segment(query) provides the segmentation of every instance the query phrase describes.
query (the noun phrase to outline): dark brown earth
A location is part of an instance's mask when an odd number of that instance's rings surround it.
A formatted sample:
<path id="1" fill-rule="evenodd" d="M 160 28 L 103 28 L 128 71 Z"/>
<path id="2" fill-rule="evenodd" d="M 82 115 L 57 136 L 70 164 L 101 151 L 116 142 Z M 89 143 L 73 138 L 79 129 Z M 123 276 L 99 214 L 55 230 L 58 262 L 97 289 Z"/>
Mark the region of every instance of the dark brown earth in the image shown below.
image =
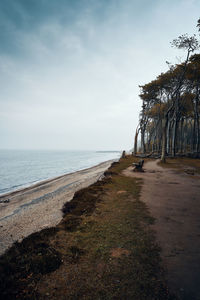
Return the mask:
<path id="1" fill-rule="evenodd" d="M 5 254 L 0 257 L 0 299 L 52 299 L 56 300 L 75 299 L 99 299 L 170 300 L 174 299 L 189 300 L 200 299 L 200 247 L 200 201 L 199 197 L 200 169 L 200 160 L 171 160 L 163 166 L 157 165 L 157 161 L 145 160 L 145 173 L 134 173 L 132 163 L 138 159 L 130 156 L 113 165 L 105 173 L 106 177 L 88 187 L 76 192 L 72 200 L 63 206 L 63 218 L 57 226 L 34 233 L 19 243 L 14 244 Z"/>
<path id="2" fill-rule="evenodd" d="M 97 181 L 103 174 L 106 169 L 111 165 L 112 161 L 107 161 L 91 168 L 86 169 L 69 174 L 64 175 L 38 183 L 32 186 L 0 196 L 0 201 L 9 201 L 6 203 L 0 203 L 0 255 L 16 241 L 20 241 L 34 232 L 53 226 L 59 223 L 62 218 L 62 213 L 61 211 L 63 204 L 72 199 L 75 192 L 80 189 L 88 186 Z"/>
<path id="3" fill-rule="evenodd" d="M 115 164 L 106 173 L 105 178 L 84 189 L 76 192 L 72 200 L 66 203 L 63 209 L 64 214 L 62 220 L 56 227 L 45 229 L 26 238 L 22 242 L 17 243 L 0 258 L 0 294 L 2 299 L 38 299 L 70 300 L 79 299 L 98 299 L 102 300 L 113 299 L 156 300 L 171 300 L 175 298 L 169 293 L 165 280 L 159 254 L 160 250 L 157 245 L 151 225 L 154 221 L 145 204 L 139 200 L 142 183 L 141 179 L 125 176 L 120 173 L 138 159 L 132 157 L 128 157 Z"/>
<path id="4" fill-rule="evenodd" d="M 146 203 L 150 209 L 151 215 L 157 219 L 153 227 L 156 232 L 157 238 L 162 250 L 161 255 L 164 265 L 167 271 L 167 278 L 170 289 L 176 293 L 180 299 L 188 299 L 186 300 L 200 299 L 200 179 L 198 165 L 199 167 L 200 160 L 185 160 L 184 159 L 177 161 L 172 159 L 165 169 L 156 163 L 159 161 L 149 161 L 145 163 L 145 173 L 132 173 L 132 166 L 123 172 L 126 176 L 138 177 L 144 179 L 140 200 Z"/>

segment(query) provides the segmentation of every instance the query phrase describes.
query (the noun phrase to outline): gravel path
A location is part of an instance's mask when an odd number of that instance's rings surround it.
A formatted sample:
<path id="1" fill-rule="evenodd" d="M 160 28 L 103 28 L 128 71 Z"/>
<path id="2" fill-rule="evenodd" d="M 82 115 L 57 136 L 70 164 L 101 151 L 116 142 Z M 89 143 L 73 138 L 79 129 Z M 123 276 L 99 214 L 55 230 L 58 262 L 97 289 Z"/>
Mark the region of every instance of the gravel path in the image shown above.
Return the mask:
<path id="1" fill-rule="evenodd" d="M 23 189 L 19 191 L 10 193 L 0 197 L 1 202 L 8 200 L 10 203 L 0 203 L 0 255 L 16 241 L 19 241 L 26 237 L 32 233 L 48 227 L 54 226 L 59 223 L 62 217 L 61 209 L 64 203 L 72 199 L 75 191 L 88 186 L 98 180 L 109 167 L 113 161 L 107 161 L 94 167 L 48 180 L 28 188 Z"/>
<path id="2" fill-rule="evenodd" d="M 162 249 L 161 253 L 165 269 L 166 269 L 169 286 L 176 293 L 180 299 L 194 300 L 200 299 L 200 176 L 197 175 L 193 176 L 183 172 L 179 172 L 174 169 L 163 168 L 157 165 L 157 161 L 150 161 L 144 164 L 145 173 L 134 173 L 131 167 L 124 171 L 124 175 L 143 178 L 144 182 L 141 195 L 141 200 L 147 204 L 152 214 L 156 219 L 155 225 L 153 226 L 156 232 L 157 239 Z"/>

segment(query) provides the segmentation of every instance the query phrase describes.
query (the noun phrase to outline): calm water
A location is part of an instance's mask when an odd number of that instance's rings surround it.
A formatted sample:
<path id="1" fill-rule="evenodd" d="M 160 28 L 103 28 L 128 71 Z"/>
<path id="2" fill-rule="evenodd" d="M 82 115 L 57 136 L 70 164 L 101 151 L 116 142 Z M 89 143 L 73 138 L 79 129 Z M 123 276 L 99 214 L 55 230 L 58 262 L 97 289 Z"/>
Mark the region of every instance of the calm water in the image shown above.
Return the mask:
<path id="1" fill-rule="evenodd" d="M 112 159 L 119 158 L 120 154 L 119 152 L 106 152 L 84 151 L 38 151 L 24 150 L 26 151 L 18 150 L 0 150 L 0 194 L 1 194 L 18 189 L 22 187 L 28 186 L 36 182 L 64 174 L 69 173 L 93 166 L 105 161 Z"/>

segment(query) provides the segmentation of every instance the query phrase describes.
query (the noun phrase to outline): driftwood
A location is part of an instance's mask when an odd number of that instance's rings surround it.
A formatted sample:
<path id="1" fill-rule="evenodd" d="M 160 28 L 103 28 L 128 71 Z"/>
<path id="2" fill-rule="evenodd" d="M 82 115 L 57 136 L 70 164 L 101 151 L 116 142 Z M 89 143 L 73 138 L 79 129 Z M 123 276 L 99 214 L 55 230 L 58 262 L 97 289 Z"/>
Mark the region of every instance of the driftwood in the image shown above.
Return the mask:
<path id="1" fill-rule="evenodd" d="M 141 160 L 137 163 L 133 163 L 134 168 L 133 171 L 136 172 L 144 172 L 143 168 L 144 160 Z"/>
<path id="2" fill-rule="evenodd" d="M 142 158 L 153 158 L 158 159 L 162 156 L 160 154 L 151 152 L 152 153 L 144 154 L 139 154 L 135 155 L 135 157 Z"/>

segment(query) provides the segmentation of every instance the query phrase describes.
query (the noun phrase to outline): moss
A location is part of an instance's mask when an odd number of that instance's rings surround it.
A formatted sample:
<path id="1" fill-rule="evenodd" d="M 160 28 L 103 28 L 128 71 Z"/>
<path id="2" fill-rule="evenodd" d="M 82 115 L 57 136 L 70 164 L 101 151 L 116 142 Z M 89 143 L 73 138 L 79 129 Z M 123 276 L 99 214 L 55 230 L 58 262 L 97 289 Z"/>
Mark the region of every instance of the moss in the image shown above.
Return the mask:
<path id="1" fill-rule="evenodd" d="M 71 260 L 71 262 L 76 263 L 78 262 L 81 256 L 85 254 L 85 251 L 76 246 L 71 246 L 69 247 L 69 251 L 70 253 L 68 254 L 68 258 L 72 259 Z"/>
<path id="2" fill-rule="evenodd" d="M 64 216 L 70 213 L 71 214 L 78 216 L 85 215 L 91 215 L 95 209 L 96 205 L 97 202 L 101 201 L 101 197 L 103 194 L 103 186 L 109 182 L 110 182 L 110 178 L 104 178 L 103 180 L 99 181 L 98 181 L 89 187 L 80 190 L 75 193 L 73 199 L 69 202 L 66 203 L 63 207 L 62 211 Z"/>
<path id="3" fill-rule="evenodd" d="M 76 231 L 79 227 L 80 224 L 82 220 L 82 218 L 77 216 L 71 215 L 67 215 L 63 220 L 61 224 L 62 227 L 63 225 L 64 230 L 72 232 Z"/>
<path id="4" fill-rule="evenodd" d="M 47 237 L 53 236 L 57 230 L 56 231 L 54 227 L 50 229 L 41 231 L 40 233 L 36 233 L 31 235 L 20 243 L 15 243 L 4 255 L 0 257 L 0 294 L 3 295 L 3 299 L 15 299 L 15 295 L 19 295 L 22 299 L 24 298 L 23 294 L 26 295 L 26 289 L 32 281 L 39 278 L 38 275 L 42 275 L 51 272 L 55 271 L 61 264 L 61 257 L 60 253 L 49 245 L 46 241 Z"/>
<path id="5" fill-rule="evenodd" d="M 114 163 L 105 175 L 104 179 L 88 187 L 77 192 L 71 202 L 66 203 L 63 208 L 63 219 L 57 227 L 42 231 L 30 236 L 21 243 L 17 243 L 0 258 L 1 266 L 1 293 L 5 299 L 46 299 L 47 292 L 51 299 L 149 299 L 153 300 L 172 299 L 168 292 L 163 275 L 163 271 L 160 262 L 160 250 L 156 243 L 154 234 L 150 226 L 154 221 L 145 204 L 140 201 L 141 180 L 123 176 L 122 171 L 137 160 L 130 156 L 125 159 L 120 159 L 120 163 Z"/>

